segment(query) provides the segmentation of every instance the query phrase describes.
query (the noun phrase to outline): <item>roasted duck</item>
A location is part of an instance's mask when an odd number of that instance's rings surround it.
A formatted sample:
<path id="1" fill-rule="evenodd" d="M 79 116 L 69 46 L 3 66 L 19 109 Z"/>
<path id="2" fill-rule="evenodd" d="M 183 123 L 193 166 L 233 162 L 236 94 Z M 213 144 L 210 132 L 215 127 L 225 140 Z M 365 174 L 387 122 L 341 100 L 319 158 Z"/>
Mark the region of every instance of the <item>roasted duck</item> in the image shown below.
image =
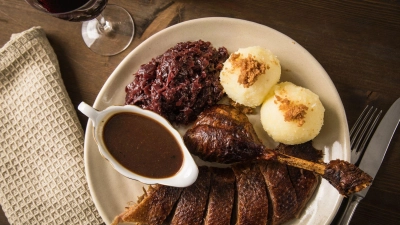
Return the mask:
<path id="1" fill-rule="evenodd" d="M 372 178 L 354 165 L 342 160 L 333 160 L 328 163 L 323 163 L 313 162 L 291 156 L 269 148 L 263 145 L 257 136 L 252 125 L 248 120 L 247 116 L 234 107 L 227 105 L 215 105 L 201 113 L 191 129 L 189 129 L 184 136 L 184 141 L 190 152 L 205 161 L 223 163 L 235 163 L 259 160 L 264 160 L 268 161 L 273 160 L 287 165 L 312 171 L 320 175 L 338 190 L 340 194 L 347 196 L 363 189 L 371 184 Z"/>
<path id="2" fill-rule="evenodd" d="M 254 163 L 237 163 L 228 168 L 207 167 L 199 166 L 199 177 L 193 185 L 185 188 L 170 187 L 158 184 L 150 187 L 138 200 L 136 204 L 132 205 L 114 219 L 113 225 L 125 222 L 133 222 L 138 225 L 185 224 L 223 225 L 230 224 L 242 225 L 249 224 L 263 224 L 278 225 L 299 216 L 312 196 L 319 182 L 318 177 L 312 172 L 285 165 L 275 161 L 258 161 Z M 311 141 L 300 145 L 291 146 L 280 144 L 277 150 L 286 154 L 303 158 L 312 161 L 320 161 L 321 151 L 312 148 Z M 201 215 L 205 216 L 203 220 L 199 220 Z M 204 197 L 207 192 L 209 197 Z"/>

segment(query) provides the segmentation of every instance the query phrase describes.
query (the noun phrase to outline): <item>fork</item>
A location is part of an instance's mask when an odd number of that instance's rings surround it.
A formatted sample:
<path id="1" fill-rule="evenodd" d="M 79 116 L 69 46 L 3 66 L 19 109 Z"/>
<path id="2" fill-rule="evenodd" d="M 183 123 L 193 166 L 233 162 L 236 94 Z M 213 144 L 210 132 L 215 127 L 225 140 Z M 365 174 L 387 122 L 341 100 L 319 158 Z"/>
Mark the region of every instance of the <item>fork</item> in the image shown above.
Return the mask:
<path id="1" fill-rule="evenodd" d="M 382 111 L 381 109 L 378 113 L 378 109 L 375 107 L 367 105 L 362 112 L 353 126 L 350 131 L 351 158 L 351 164 L 357 164 L 366 148 L 365 147 L 368 142 L 381 115 Z"/>
<path id="2" fill-rule="evenodd" d="M 350 131 L 351 160 L 349 161 L 353 164 L 358 163 L 366 148 L 366 146 L 377 124 L 383 110 L 377 111 L 379 110 L 375 107 L 367 105 L 362 112 L 352 127 Z M 348 205 L 350 197 L 342 202 L 341 209 L 344 205 L 344 211 L 340 214 L 338 216 L 339 221 L 337 221 L 336 225 L 343 225 L 343 216 L 345 215 L 346 211 L 349 207 Z"/>

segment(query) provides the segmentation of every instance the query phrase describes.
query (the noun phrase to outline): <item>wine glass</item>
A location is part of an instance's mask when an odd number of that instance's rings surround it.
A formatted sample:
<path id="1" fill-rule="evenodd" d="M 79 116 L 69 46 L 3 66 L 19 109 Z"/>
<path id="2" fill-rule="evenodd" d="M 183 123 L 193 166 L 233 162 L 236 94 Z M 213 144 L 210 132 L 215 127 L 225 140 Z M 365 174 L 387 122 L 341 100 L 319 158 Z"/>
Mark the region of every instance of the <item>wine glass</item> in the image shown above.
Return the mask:
<path id="1" fill-rule="evenodd" d="M 130 14 L 122 7 L 115 5 L 107 4 L 108 0 L 24 0 L 29 4 L 35 8 L 50 15 L 64 20 L 73 21 L 84 21 L 82 25 L 82 37 L 87 46 L 94 52 L 99 54 L 108 56 L 118 54 L 127 48 L 133 39 L 134 33 L 134 23 Z"/>

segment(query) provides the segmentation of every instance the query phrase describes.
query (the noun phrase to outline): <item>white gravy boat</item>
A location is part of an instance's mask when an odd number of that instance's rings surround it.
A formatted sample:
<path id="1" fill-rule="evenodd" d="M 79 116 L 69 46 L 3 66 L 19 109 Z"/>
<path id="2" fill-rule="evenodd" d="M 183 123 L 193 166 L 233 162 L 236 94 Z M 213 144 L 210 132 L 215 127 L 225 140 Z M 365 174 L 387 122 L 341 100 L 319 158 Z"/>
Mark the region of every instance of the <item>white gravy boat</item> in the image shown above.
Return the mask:
<path id="1" fill-rule="evenodd" d="M 144 110 L 139 107 L 131 105 L 117 106 L 111 106 L 101 111 L 96 110 L 84 102 L 81 102 L 78 108 L 81 112 L 90 118 L 94 127 L 94 137 L 99 149 L 100 154 L 111 164 L 113 168 L 126 177 L 136 180 L 146 184 L 161 184 L 169 186 L 182 187 L 190 186 L 197 179 L 198 173 L 198 168 L 191 155 L 185 145 L 181 136 L 178 131 L 174 129 L 170 123 L 164 118 L 158 114 L 148 110 Z M 164 178 L 153 178 L 142 176 L 131 171 L 122 166 L 110 153 L 107 149 L 103 137 L 103 130 L 105 124 L 110 117 L 118 113 L 122 113 L 123 112 L 129 112 L 138 114 L 154 120 L 158 122 L 168 130 L 174 137 L 182 150 L 183 158 L 183 162 L 179 171 L 170 177 Z"/>

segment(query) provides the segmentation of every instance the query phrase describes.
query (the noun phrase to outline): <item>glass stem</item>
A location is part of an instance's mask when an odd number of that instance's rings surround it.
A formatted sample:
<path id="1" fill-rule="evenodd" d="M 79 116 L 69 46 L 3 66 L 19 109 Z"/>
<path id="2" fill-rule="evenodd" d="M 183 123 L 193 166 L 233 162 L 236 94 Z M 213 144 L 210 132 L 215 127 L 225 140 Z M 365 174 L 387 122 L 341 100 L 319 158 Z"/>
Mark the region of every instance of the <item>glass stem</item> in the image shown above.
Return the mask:
<path id="1" fill-rule="evenodd" d="M 104 33 L 108 33 L 112 31 L 112 27 L 110 22 L 108 22 L 102 14 L 102 13 L 94 19 L 98 20 L 96 21 L 98 22 L 97 25 L 98 32 L 102 34 Z"/>

